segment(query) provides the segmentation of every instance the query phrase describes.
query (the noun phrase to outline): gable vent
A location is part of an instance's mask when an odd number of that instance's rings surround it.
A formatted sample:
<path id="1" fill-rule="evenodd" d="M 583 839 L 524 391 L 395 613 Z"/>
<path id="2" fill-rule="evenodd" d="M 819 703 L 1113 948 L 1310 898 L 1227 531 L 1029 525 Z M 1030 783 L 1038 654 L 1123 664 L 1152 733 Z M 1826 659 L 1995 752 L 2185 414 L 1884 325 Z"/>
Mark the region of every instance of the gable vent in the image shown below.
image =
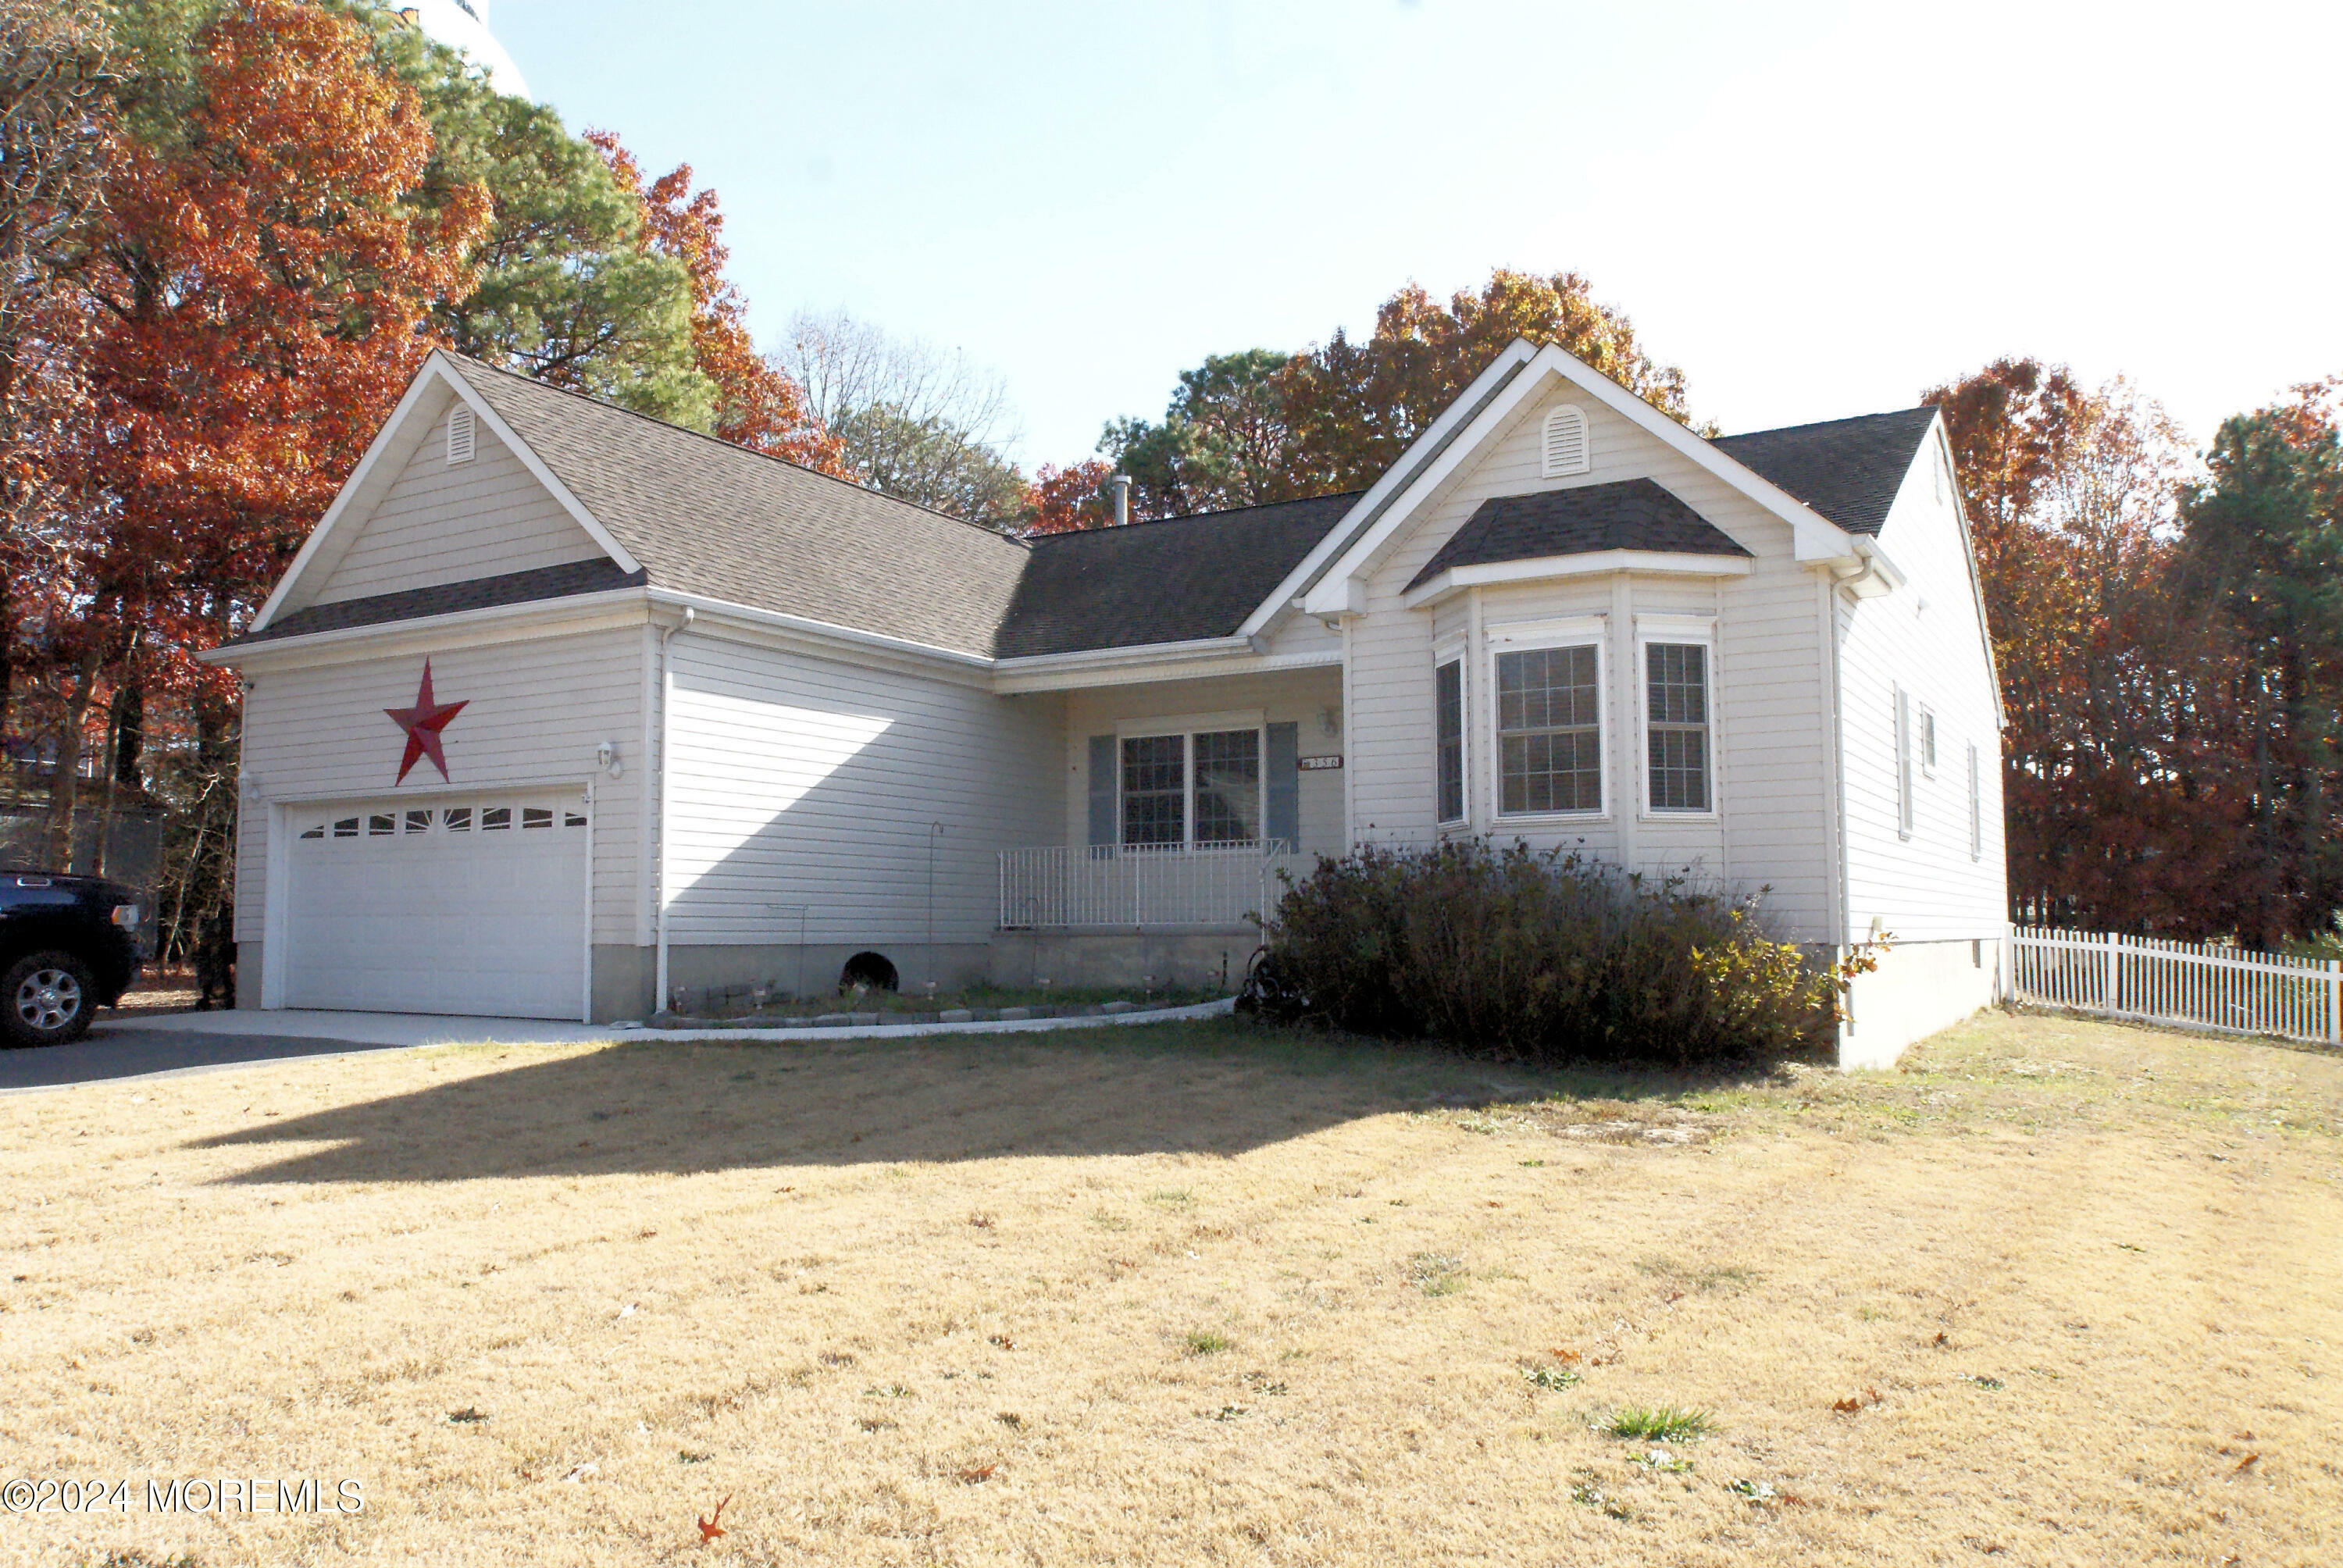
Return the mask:
<path id="1" fill-rule="evenodd" d="M 1543 473 L 1548 477 L 1586 473 L 1591 467 L 1586 417 L 1582 408 L 1566 404 L 1551 411 L 1544 420 L 1543 447 Z"/>
<path id="2" fill-rule="evenodd" d="M 451 465 L 471 461 L 475 455 L 476 435 L 476 417 L 473 409 L 467 406 L 458 405 L 449 416 L 447 436 L 447 462 Z"/>

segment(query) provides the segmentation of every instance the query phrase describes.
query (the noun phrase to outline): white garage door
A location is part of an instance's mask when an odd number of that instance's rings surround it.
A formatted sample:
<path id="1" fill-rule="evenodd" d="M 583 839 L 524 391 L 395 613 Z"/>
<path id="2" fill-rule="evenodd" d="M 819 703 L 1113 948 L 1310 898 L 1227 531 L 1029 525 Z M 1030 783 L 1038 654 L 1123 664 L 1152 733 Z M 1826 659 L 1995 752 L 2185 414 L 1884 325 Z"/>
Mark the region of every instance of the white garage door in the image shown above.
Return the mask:
<path id="1" fill-rule="evenodd" d="M 297 809 L 291 845 L 287 1006 L 307 1008 L 577 1019 L 583 1002 L 588 816 L 578 797 L 515 795 L 435 800 L 427 807 L 407 800 Z"/>

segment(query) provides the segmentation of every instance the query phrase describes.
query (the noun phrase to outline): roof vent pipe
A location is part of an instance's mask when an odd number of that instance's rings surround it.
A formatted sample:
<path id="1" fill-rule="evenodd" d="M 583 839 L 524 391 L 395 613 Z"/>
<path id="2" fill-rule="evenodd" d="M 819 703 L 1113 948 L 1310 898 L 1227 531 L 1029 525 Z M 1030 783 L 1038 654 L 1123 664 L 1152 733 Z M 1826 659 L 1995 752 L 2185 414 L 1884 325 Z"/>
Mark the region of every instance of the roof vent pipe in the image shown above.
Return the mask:
<path id="1" fill-rule="evenodd" d="M 1126 526 L 1130 522 L 1129 495 L 1131 479 L 1128 474 L 1116 473 L 1110 476 L 1107 482 L 1114 494 L 1114 526 Z"/>

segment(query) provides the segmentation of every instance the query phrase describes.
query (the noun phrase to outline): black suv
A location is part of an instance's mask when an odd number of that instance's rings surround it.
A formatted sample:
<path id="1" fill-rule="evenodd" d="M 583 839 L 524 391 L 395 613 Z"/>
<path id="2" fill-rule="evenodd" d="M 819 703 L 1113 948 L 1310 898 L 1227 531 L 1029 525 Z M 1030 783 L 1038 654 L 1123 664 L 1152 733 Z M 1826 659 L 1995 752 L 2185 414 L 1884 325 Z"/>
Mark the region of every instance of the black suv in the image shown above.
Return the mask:
<path id="1" fill-rule="evenodd" d="M 0 870 L 0 1036 L 10 1045 L 33 1046 L 67 1042 L 85 1034 L 96 1007 L 115 1005 L 138 975 L 141 960 L 137 894 L 120 885 L 91 877 Z"/>

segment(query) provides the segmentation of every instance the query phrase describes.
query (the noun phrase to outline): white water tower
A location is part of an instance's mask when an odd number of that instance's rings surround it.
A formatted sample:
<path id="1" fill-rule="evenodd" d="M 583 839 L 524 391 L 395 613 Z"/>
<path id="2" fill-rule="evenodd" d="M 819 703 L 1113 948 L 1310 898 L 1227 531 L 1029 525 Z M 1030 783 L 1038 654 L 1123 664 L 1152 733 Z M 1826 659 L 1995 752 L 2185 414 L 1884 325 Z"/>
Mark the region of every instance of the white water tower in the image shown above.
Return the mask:
<path id="1" fill-rule="evenodd" d="M 530 96 L 527 84 L 505 49 L 490 32 L 488 22 L 489 0 L 390 0 L 392 9 L 420 28 L 434 41 L 459 50 L 481 70 L 498 92 L 522 97 Z"/>

